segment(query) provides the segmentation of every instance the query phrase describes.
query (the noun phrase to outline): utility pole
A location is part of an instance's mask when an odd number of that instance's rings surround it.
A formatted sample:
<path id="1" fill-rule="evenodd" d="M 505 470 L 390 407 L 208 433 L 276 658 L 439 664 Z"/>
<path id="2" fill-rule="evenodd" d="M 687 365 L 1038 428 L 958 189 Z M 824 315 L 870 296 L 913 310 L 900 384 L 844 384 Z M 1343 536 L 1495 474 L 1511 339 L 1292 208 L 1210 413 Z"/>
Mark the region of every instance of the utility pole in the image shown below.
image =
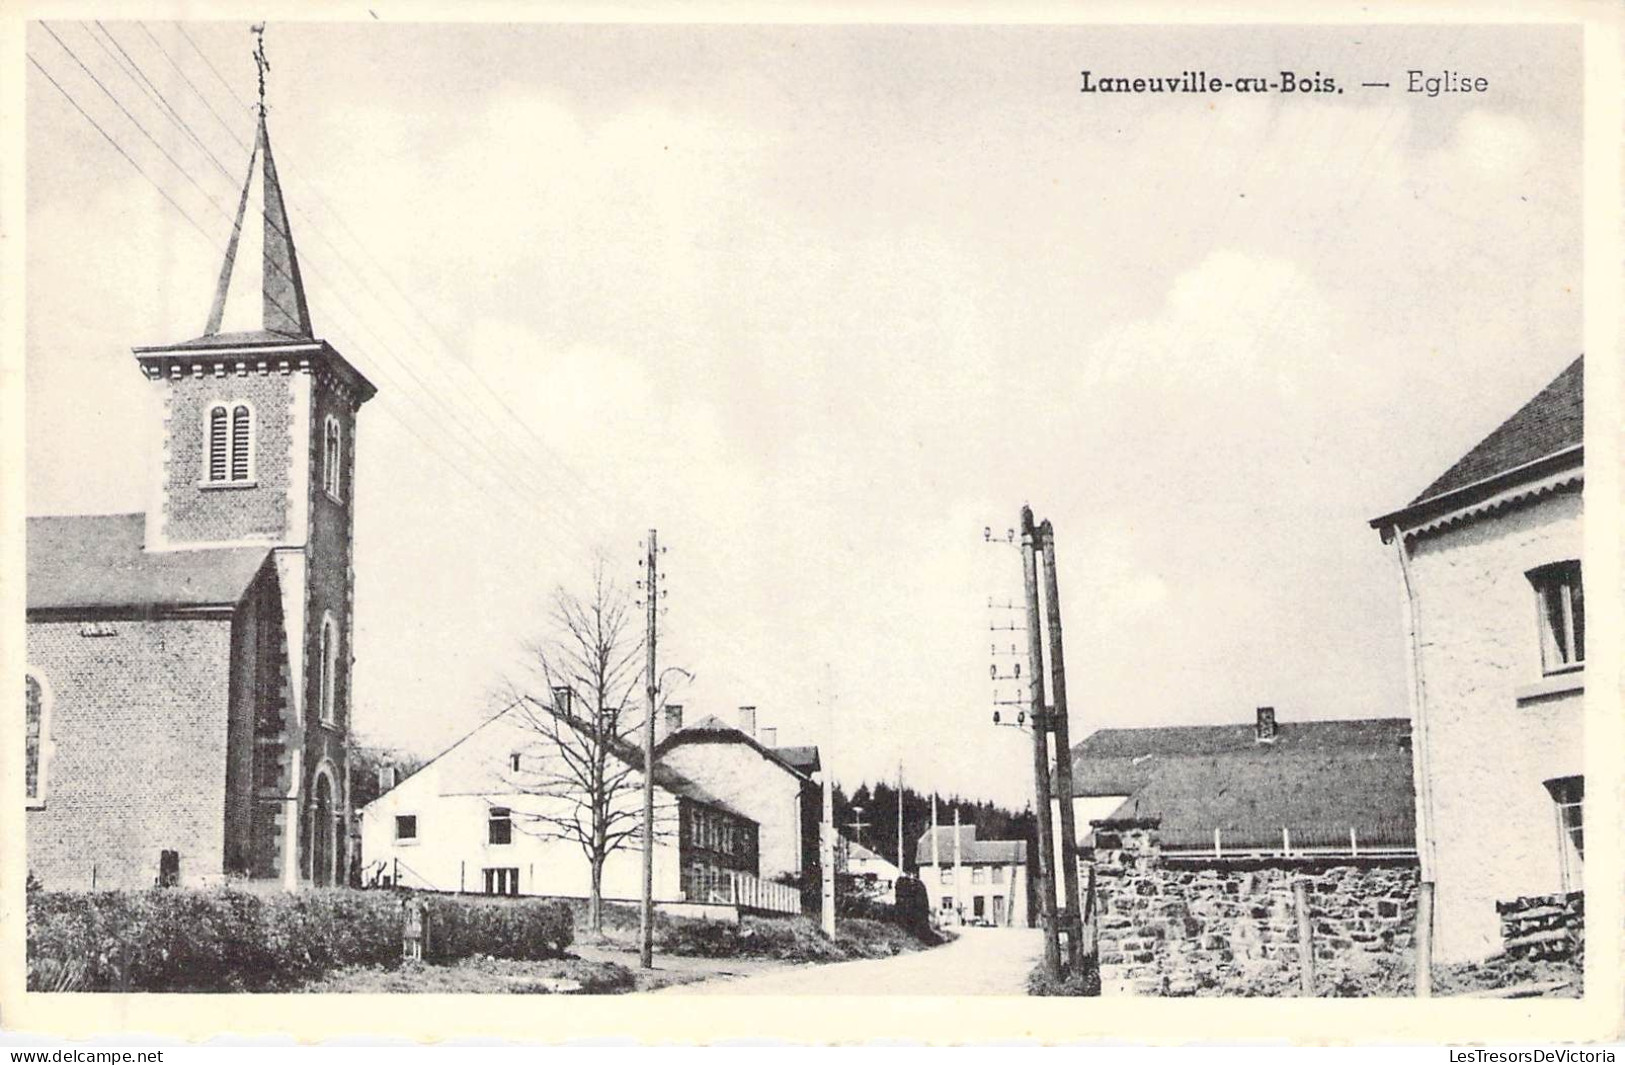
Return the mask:
<path id="1" fill-rule="evenodd" d="M 645 969 L 653 968 L 653 934 L 654 766 L 657 671 L 658 553 L 656 529 L 648 531 L 645 594 L 647 609 L 646 654 L 646 717 L 643 730 L 644 750 L 642 845 L 642 892 L 640 916 L 640 966 Z"/>
<path id="2" fill-rule="evenodd" d="M 1059 802 L 1061 842 L 1058 878 L 1065 887 L 1064 923 L 1068 939 L 1068 963 L 1076 973 L 1080 960 L 1094 956 L 1094 937 L 1085 927 L 1085 904 L 1080 891 L 1064 656 L 1053 526 L 1046 518 L 1037 529 L 1042 548 L 1047 616 L 1056 757 L 1055 766 L 1055 788 Z"/>
<path id="3" fill-rule="evenodd" d="M 963 919 L 961 850 L 960 833 L 961 826 L 959 806 L 955 805 L 954 810 L 954 871 L 953 875 L 955 906 L 956 914 L 959 924 L 964 924 Z"/>
<path id="4" fill-rule="evenodd" d="M 1057 924 L 1055 884 L 1050 868 L 1053 862 L 1053 837 L 1050 813 L 1051 802 L 1049 772 L 1048 714 L 1045 707 L 1044 668 L 1038 583 L 1036 536 L 1031 508 L 1024 505 L 1021 512 L 1021 533 L 1028 639 L 1030 710 L 1033 733 L 1036 826 L 1038 835 L 1035 868 L 1044 939 L 1045 967 L 1051 977 L 1061 977 L 1061 963 Z"/>
<path id="5" fill-rule="evenodd" d="M 903 810 L 904 798 L 903 787 L 904 781 L 903 762 L 899 759 L 898 770 L 897 801 L 897 865 L 899 876 L 906 875 L 906 867 L 904 853 L 904 819 Z"/>
<path id="6" fill-rule="evenodd" d="M 833 940 L 836 934 L 835 836 L 832 773 L 830 766 L 825 764 L 822 771 L 823 816 L 820 828 L 821 842 L 820 854 L 821 874 L 821 922 L 824 935 Z M 833 750 L 834 727 L 833 694 L 830 690 L 828 666 L 826 662 L 825 673 L 825 749 Z"/>

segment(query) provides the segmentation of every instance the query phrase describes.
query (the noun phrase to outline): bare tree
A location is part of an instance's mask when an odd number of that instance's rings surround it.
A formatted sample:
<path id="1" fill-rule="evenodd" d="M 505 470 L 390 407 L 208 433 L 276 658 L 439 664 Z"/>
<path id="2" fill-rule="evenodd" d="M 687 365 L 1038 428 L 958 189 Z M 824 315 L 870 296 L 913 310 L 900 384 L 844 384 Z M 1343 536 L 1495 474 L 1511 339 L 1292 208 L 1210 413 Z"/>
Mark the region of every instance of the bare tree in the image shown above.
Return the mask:
<path id="1" fill-rule="evenodd" d="M 572 841 L 580 847 L 590 867 L 589 926 L 594 935 L 602 932 L 602 891 L 605 860 L 620 848 L 636 849 L 640 842 L 641 806 L 635 799 L 641 786 L 642 752 L 637 740 L 644 718 L 641 627 L 628 593 L 606 576 L 601 561 L 594 570 L 590 596 L 584 599 L 562 588 L 555 591 L 548 634 L 528 648 L 534 673 L 545 685 L 544 691 L 515 689 L 513 699 L 542 753 L 536 759 L 507 767 L 514 790 L 546 799 L 533 810 L 514 812 L 514 827 L 543 836 Z"/>

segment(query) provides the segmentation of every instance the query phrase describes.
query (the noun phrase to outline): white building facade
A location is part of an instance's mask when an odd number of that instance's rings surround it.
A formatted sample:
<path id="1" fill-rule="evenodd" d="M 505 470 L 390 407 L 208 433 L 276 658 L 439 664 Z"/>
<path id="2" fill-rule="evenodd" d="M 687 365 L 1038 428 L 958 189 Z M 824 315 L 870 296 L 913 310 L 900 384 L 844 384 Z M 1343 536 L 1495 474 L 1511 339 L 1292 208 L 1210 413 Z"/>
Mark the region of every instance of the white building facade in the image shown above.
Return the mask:
<path id="1" fill-rule="evenodd" d="M 1435 960 L 1447 963 L 1483 959 L 1503 947 L 1496 902 L 1583 889 L 1583 712 L 1586 652 L 1583 565 L 1583 363 L 1577 361 L 1409 506 L 1372 522 L 1393 554 L 1400 593 L 1416 756 L 1418 841 L 1424 879 L 1435 882 Z"/>
<path id="2" fill-rule="evenodd" d="M 1025 840 L 977 840 L 975 825 L 931 829 L 919 839 L 916 852 L 920 879 L 930 898 L 934 917 L 939 925 L 971 924 L 998 927 L 1026 927 L 1028 923 L 1027 853 Z"/>

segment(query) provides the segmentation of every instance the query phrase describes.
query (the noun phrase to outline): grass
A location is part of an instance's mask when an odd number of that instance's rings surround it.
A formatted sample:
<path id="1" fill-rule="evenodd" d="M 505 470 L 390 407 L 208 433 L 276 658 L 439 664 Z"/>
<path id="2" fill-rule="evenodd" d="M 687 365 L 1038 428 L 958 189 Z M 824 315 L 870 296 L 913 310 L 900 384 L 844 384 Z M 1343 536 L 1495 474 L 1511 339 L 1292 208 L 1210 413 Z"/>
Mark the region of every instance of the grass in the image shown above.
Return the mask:
<path id="1" fill-rule="evenodd" d="M 615 962 L 588 961 L 577 958 L 538 962 L 501 959 L 480 956 L 444 966 L 411 961 L 396 967 L 359 966 L 341 970 L 302 989 L 319 993 L 463 993 L 486 994 L 616 994 L 636 990 L 636 978 L 632 970 Z"/>

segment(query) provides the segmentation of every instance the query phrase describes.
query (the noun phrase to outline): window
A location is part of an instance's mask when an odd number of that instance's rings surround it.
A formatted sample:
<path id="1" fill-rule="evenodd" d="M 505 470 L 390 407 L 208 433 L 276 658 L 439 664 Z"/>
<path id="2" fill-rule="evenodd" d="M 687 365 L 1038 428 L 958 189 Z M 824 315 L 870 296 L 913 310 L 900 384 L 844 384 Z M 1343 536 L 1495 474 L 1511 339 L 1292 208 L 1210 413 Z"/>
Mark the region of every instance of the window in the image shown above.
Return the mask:
<path id="1" fill-rule="evenodd" d="M 209 408 L 206 432 L 204 482 L 210 484 L 252 484 L 253 477 L 253 412 L 245 402 L 232 405 L 218 404 Z"/>
<path id="2" fill-rule="evenodd" d="M 324 492 L 336 502 L 342 502 L 342 453 L 341 430 L 337 419 L 329 414 L 324 424 L 323 479 Z"/>
<path id="3" fill-rule="evenodd" d="M 953 868 L 948 866 L 942 866 L 939 871 L 939 883 L 951 883 L 954 881 Z"/>
<path id="4" fill-rule="evenodd" d="M 986 883 L 987 879 L 987 871 L 986 867 L 980 866 L 974 866 L 972 870 L 972 884 Z"/>
<path id="5" fill-rule="evenodd" d="M 1545 781 L 1545 785 L 1555 804 L 1563 891 L 1579 890 L 1581 886 L 1581 873 L 1584 856 L 1583 802 L 1584 796 L 1584 777 L 1572 776 Z"/>
<path id="6" fill-rule="evenodd" d="M 512 826 L 511 811 L 506 808 L 494 807 L 489 810 L 488 823 L 488 843 L 494 845 L 506 845 L 512 843 Z"/>
<path id="7" fill-rule="evenodd" d="M 330 614 L 324 614 L 319 640 L 319 683 L 320 719 L 323 724 L 332 725 L 336 722 L 336 678 L 338 670 L 338 636 L 335 622 Z"/>
<path id="8" fill-rule="evenodd" d="M 518 894 L 518 869 L 514 867 L 484 868 L 484 892 L 489 895 L 506 895 L 513 896 Z"/>
<path id="9" fill-rule="evenodd" d="M 942 896 L 941 899 L 940 909 L 944 911 L 951 911 L 954 907 L 953 896 Z"/>
<path id="10" fill-rule="evenodd" d="M 395 819 L 395 840 L 400 841 L 415 841 L 418 837 L 418 827 L 416 815 L 397 815 Z"/>
<path id="11" fill-rule="evenodd" d="M 26 801 L 29 806 L 43 806 L 45 792 L 45 767 L 48 742 L 48 695 L 40 678 L 31 672 L 25 675 L 25 787 Z"/>
<path id="12" fill-rule="evenodd" d="M 1536 592 L 1541 638 L 1541 652 L 1543 672 L 1549 674 L 1568 671 L 1582 667 L 1585 659 L 1585 620 L 1581 566 L 1578 561 L 1565 561 L 1530 570 L 1527 575 Z"/>
<path id="13" fill-rule="evenodd" d="M 994 866 L 992 869 L 992 882 L 996 884 L 1002 884 L 1005 879 L 1005 870 L 1003 866 Z"/>
<path id="14" fill-rule="evenodd" d="M 522 757 L 520 752 L 512 752 L 509 757 L 509 768 L 510 772 L 517 773 L 521 771 Z"/>

